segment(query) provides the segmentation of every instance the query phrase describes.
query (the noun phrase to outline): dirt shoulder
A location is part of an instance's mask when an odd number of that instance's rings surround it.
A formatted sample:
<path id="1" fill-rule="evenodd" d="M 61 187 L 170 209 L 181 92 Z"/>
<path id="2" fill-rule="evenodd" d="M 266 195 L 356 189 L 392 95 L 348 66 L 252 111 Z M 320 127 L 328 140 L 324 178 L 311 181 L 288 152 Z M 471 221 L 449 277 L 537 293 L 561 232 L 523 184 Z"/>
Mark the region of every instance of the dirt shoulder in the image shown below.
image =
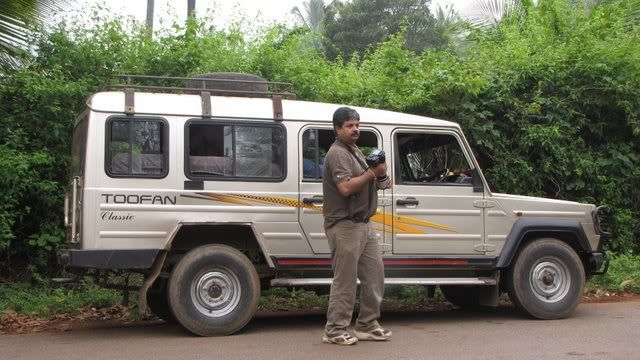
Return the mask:
<path id="1" fill-rule="evenodd" d="M 99 309 L 91 308 L 81 309 L 77 315 L 58 315 L 49 319 L 18 315 L 14 312 L 8 311 L 0 312 L 0 334 L 28 334 L 46 331 L 56 331 L 60 332 L 84 329 L 94 329 L 118 327 L 147 326 L 164 322 L 155 318 L 135 319 L 131 308 L 120 306 L 114 306 L 109 308 Z M 444 302 L 430 302 L 415 304 L 409 304 L 400 302 L 388 301 L 383 306 L 383 312 L 409 312 L 442 311 L 454 308 L 451 304 Z M 603 292 L 585 295 L 582 301 L 584 303 L 640 302 L 640 294 L 623 293 L 619 294 Z M 308 314 L 318 314 L 327 310 L 319 307 L 290 310 L 258 310 L 256 317 L 272 317 Z M 501 301 L 499 306 L 511 306 L 507 301 Z"/>

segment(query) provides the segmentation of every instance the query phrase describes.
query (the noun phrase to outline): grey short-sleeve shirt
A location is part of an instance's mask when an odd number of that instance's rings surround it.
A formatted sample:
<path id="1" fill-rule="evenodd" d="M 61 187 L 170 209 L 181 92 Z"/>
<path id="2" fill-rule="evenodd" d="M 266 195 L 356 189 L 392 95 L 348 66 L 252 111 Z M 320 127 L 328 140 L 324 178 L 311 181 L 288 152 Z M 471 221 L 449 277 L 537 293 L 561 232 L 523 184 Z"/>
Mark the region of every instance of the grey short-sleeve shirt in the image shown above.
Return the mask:
<path id="1" fill-rule="evenodd" d="M 367 185 L 363 190 L 348 197 L 343 196 L 338 192 L 337 184 L 363 174 L 366 170 L 366 164 L 364 156 L 358 148 L 336 140 L 329 149 L 325 158 L 323 170 L 323 205 L 324 227 L 328 228 L 343 219 L 351 219 L 357 221 L 366 221 L 377 211 L 377 193 L 376 186 L 373 182 Z"/>

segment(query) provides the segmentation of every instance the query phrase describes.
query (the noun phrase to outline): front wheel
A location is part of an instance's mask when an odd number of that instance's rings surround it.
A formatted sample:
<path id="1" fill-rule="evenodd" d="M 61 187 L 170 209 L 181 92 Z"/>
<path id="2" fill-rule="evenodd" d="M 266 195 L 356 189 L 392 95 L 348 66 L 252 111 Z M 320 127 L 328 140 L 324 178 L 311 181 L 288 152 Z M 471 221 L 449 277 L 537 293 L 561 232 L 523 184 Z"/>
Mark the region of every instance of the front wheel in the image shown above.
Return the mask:
<path id="1" fill-rule="evenodd" d="M 193 249 L 183 257 L 173 270 L 169 281 L 168 298 L 173 314 L 178 322 L 189 331 L 200 336 L 210 336 L 229 335 L 243 328 L 251 319 L 257 308 L 260 292 L 260 281 L 254 266 L 246 256 L 236 249 L 222 245 L 207 245 Z"/>
<path id="2" fill-rule="evenodd" d="M 536 240 L 526 245 L 518 255 L 512 267 L 507 274 L 507 287 L 510 299 L 515 306 L 529 316 L 540 319 L 555 319 L 564 318 L 570 315 L 580 302 L 585 284 L 585 274 L 582 262 L 574 250 L 568 244 L 556 239 L 547 238 Z"/>

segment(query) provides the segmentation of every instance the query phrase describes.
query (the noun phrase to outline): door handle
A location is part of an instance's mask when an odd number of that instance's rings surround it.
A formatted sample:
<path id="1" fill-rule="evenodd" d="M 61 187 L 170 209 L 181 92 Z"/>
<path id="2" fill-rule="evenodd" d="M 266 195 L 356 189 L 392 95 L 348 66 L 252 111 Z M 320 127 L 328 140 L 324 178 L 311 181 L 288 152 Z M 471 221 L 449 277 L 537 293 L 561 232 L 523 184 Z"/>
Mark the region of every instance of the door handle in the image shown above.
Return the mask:
<path id="1" fill-rule="evenodd" d="M 315 197 L 308 198 L 304 198 L 302 199 L 303 203 L 308 205 L 313 204 L 322 204 L 323 202 L 323 197 L 321 196 L 313 196 Z"/>
<path id="2" fill-rule="evenodd" d="M 419 204 L 419 201 L 416 199 L 412 197 L 411 197 L 404 199 L 400 199 L 396 200 L 396 204 L 399 205 L 410 205 L 414 206 Z"/>

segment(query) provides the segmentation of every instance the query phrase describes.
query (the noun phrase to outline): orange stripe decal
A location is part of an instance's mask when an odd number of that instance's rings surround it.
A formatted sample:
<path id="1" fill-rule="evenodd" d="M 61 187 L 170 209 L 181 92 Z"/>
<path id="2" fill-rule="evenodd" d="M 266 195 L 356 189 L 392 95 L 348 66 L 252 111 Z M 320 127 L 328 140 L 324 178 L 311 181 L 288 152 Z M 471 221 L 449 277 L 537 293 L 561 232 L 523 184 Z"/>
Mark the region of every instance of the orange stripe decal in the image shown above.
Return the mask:
<path id="1" fill-rule="evenodd" d="M 428 228 L 455 233 L 457 231 L 445 225 L 439 224 L 429 221 L 403 216 L 395 216 L 392 214 L 384 214 L 379 210 L 369 220 L 383 226 L 377 226 L 376 230 L 389 233 L 416 234 L 425 234 L 424 230 L 419 228 Z M 212 200 L 235 204 L 251 206 L 253 201 L 277 205 L 310 209 L 317 211 L 321 211 L 323 209 L 311 204 L 305 204 L 297 199 L 267 196 L 244 194 L 228 194 L 206 193 L 197 193 L 200 195 L 208 197 Z"/>

